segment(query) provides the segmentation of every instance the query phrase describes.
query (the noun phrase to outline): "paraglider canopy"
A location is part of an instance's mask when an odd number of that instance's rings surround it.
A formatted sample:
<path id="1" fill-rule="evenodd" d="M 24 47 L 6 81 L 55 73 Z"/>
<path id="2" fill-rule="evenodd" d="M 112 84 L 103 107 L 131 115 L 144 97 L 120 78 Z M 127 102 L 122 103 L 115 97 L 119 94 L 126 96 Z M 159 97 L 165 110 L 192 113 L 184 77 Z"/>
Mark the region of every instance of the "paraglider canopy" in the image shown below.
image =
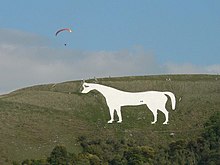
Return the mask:
<path id="1" fill-rule="evenodd" d="M 61 32 L 65 31 L 70 32 L 71 32 L 73 31 L 69 28 L 61 28 L 63 29 L 58 29 L 60 30 L 56 31 L 55 36 L 56 36 Z M 65 43 L 64 45 L 66 46 L 68 44 Z"/>
<path id="2" fill-rule="evenodd" d="M 65 31 L 71 32 L 73 31 L 69 28 L 64 28 L 59 30 L 55 33 L 56 37 L 60 32 Z"/>

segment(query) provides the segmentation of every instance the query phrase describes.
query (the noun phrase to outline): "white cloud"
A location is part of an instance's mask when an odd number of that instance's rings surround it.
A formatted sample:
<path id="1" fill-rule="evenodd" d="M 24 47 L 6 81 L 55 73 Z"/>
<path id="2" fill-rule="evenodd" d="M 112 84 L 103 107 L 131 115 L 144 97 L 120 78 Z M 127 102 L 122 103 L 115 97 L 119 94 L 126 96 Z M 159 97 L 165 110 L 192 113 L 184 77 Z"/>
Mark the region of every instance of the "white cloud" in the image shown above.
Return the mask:
<path id="1" fill-rule="evenodd" d="M 219 74 L 220 72 L 220 64 L 211 65 L 203 66 L 193 64 L 189 63 L 180 64 L 174 63 L 168 63 L 164 65 L 165 69 L 167 73 L 176 74 Z"/>
<path id="2" fill-rule="evenodd" d="M 216 64 L 214 65 L 207 66 L 206 65 L 205 70 L 207 70 L 208 73 L 213 73 L 220 74 L 220 64 Z"/>
<path id="3" fill-rule="evenodd" d="M 135 75 L 142 75 L 158 73 L 162 70 L 157 64 L 152 53 L 146 52 L 140 48 L 136 48 L 129 50 L 125 50 L 112 52 L 106 51 L 89 52 L 83 51 L 79 52 L 79 51 L 57 48 L 50 47 L 48 42 L 41 42 L 45 39 L 32 34 L 16 31 L 7 31 L 0 30 L 0 34 L 4 36 L 5 40 L 1 38 L 0 41 L 0 89 L 0 93 L 10 91 L 18 88 L 41 83 L 50 83 L 70 80 L 83 79 L 97 77 Z"/>
<path id="4" fill-rule="evenodd" d="M 12 29 L 0 29 L 0 33 L 1 37 L 0 40 L 0 44 L 4 44 L 17 45 L 22 45 L 27 47 L 36 46 L 34 45 L 43 46 L 46 44 L 49 44 L 49 40 L 48 39 L 41 36 L 39 36 L 35 34 L 21 31 Z"/>
<path id="5" fill-rule="evenodd" d="M 173 63 L 165 64 L 160 64 L 157 62 L 153 53 L 148 52 L 141 48 L 134 48 L 126 50 L 116 51 L 98 51 L 94 52 L 82 51 L 52 47 L 53 44 L 48 39 L 32 34 L 18 31 L 0 30 L 1 39 L 0 40 L 0 93 L 9 92 L 16 89 L 37 84 L 51 83 L 97 77 L 142 75 L 155 74 L 180 73 L 220 73 L 220 65 L 217 65 L 201 67 L 191 64 L 177 64 Z"/>
<path id="6" fill-rule="evenodd" d="M 153 74 L 161 71 L 160 67 L 157 65 L 153 55 L 140 49 L 134 49 L 130 50 L 125 50 L 113 52 L 102 51 L 96 52 L 88 52 L 84 53 L 85 57 L 78 66 L 82 70 L 89 76 L 117 76 L 130 75 L 134 75 Z"/>

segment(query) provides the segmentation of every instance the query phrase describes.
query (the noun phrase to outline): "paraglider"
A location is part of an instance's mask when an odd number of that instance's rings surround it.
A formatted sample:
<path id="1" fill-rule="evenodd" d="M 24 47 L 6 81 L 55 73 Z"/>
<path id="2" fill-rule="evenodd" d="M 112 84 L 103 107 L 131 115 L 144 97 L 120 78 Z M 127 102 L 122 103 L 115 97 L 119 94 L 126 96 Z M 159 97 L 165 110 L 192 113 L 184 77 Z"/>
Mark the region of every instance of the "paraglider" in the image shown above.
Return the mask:
<path id="1" fill-rule="evenodd" d="M 60 32 L 66 31 L 71 32 L 73 31 L 69 28 L 65 28 L 58 30 L 55 34 L 56 37 Z M 65 43 L 64 45 L 66 46 L 68 44 Z"/>
<path id="2" fill-rule="evenodd" d="M 73 31 L 69 28 L 64 28 L 59 30 L 55 33 L 56 37 L 60 32 L 65 31 L 71 32 Z"/>

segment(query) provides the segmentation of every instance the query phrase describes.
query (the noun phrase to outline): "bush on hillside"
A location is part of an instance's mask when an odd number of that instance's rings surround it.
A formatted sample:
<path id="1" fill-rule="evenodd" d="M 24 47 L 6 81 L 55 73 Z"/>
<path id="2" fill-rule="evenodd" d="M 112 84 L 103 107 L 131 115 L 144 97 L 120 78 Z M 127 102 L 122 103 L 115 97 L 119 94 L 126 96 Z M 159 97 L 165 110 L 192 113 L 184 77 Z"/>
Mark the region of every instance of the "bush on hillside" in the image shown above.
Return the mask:
<path id="1" fill-rule="evenodd" d="M 187 164 L 210 165 L 215 165 L 220 164 L 220 111 L 210 118 L 204 125 L 204 131 L 201 136 L 196 139 L 188 141 L 182 140 L 175 141 L 169 144 L 167 148 L 158 148 L 154 149 L 145 145 L 139 145 L 134 141 L 111 139 L 104 140 L 102 139 L 88 139 L 85 137 L 79 137 L 78 142 L 81 144 L 83 151 L 77 155 L 73 153 L 69 153 L 64 146 L 56 146 L 51 153 L 49 157 L 45 160 L 25 160 L 20 164 L 25 165 L 70 165 L 74 164 L 81 165 L 99 165 L 103 164 L 118 165 L 138 165 L 147 164 L 152 165 L 163 164 L 172 165 Z M 19 163 L 14 162 L 13 165 L 18 165 Z"/>

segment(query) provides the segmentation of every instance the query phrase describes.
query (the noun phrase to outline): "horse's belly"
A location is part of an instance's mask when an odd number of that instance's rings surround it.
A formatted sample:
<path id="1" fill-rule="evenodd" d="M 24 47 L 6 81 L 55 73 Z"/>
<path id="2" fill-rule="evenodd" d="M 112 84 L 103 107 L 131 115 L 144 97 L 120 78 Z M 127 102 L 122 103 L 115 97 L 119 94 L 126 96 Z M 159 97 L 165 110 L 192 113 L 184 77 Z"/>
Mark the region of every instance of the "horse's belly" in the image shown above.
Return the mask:
<path id="1" fill-rule="evenodd" d="M 120 106 L 126 105 L 130 106 L 134 106 L 146 104 L 145 100 L 137 97 L 138 98 L 125 98 L 121 100 L 119 98 L 118 102 L 119 101 L 118 103 L 122 105 Z"/>

